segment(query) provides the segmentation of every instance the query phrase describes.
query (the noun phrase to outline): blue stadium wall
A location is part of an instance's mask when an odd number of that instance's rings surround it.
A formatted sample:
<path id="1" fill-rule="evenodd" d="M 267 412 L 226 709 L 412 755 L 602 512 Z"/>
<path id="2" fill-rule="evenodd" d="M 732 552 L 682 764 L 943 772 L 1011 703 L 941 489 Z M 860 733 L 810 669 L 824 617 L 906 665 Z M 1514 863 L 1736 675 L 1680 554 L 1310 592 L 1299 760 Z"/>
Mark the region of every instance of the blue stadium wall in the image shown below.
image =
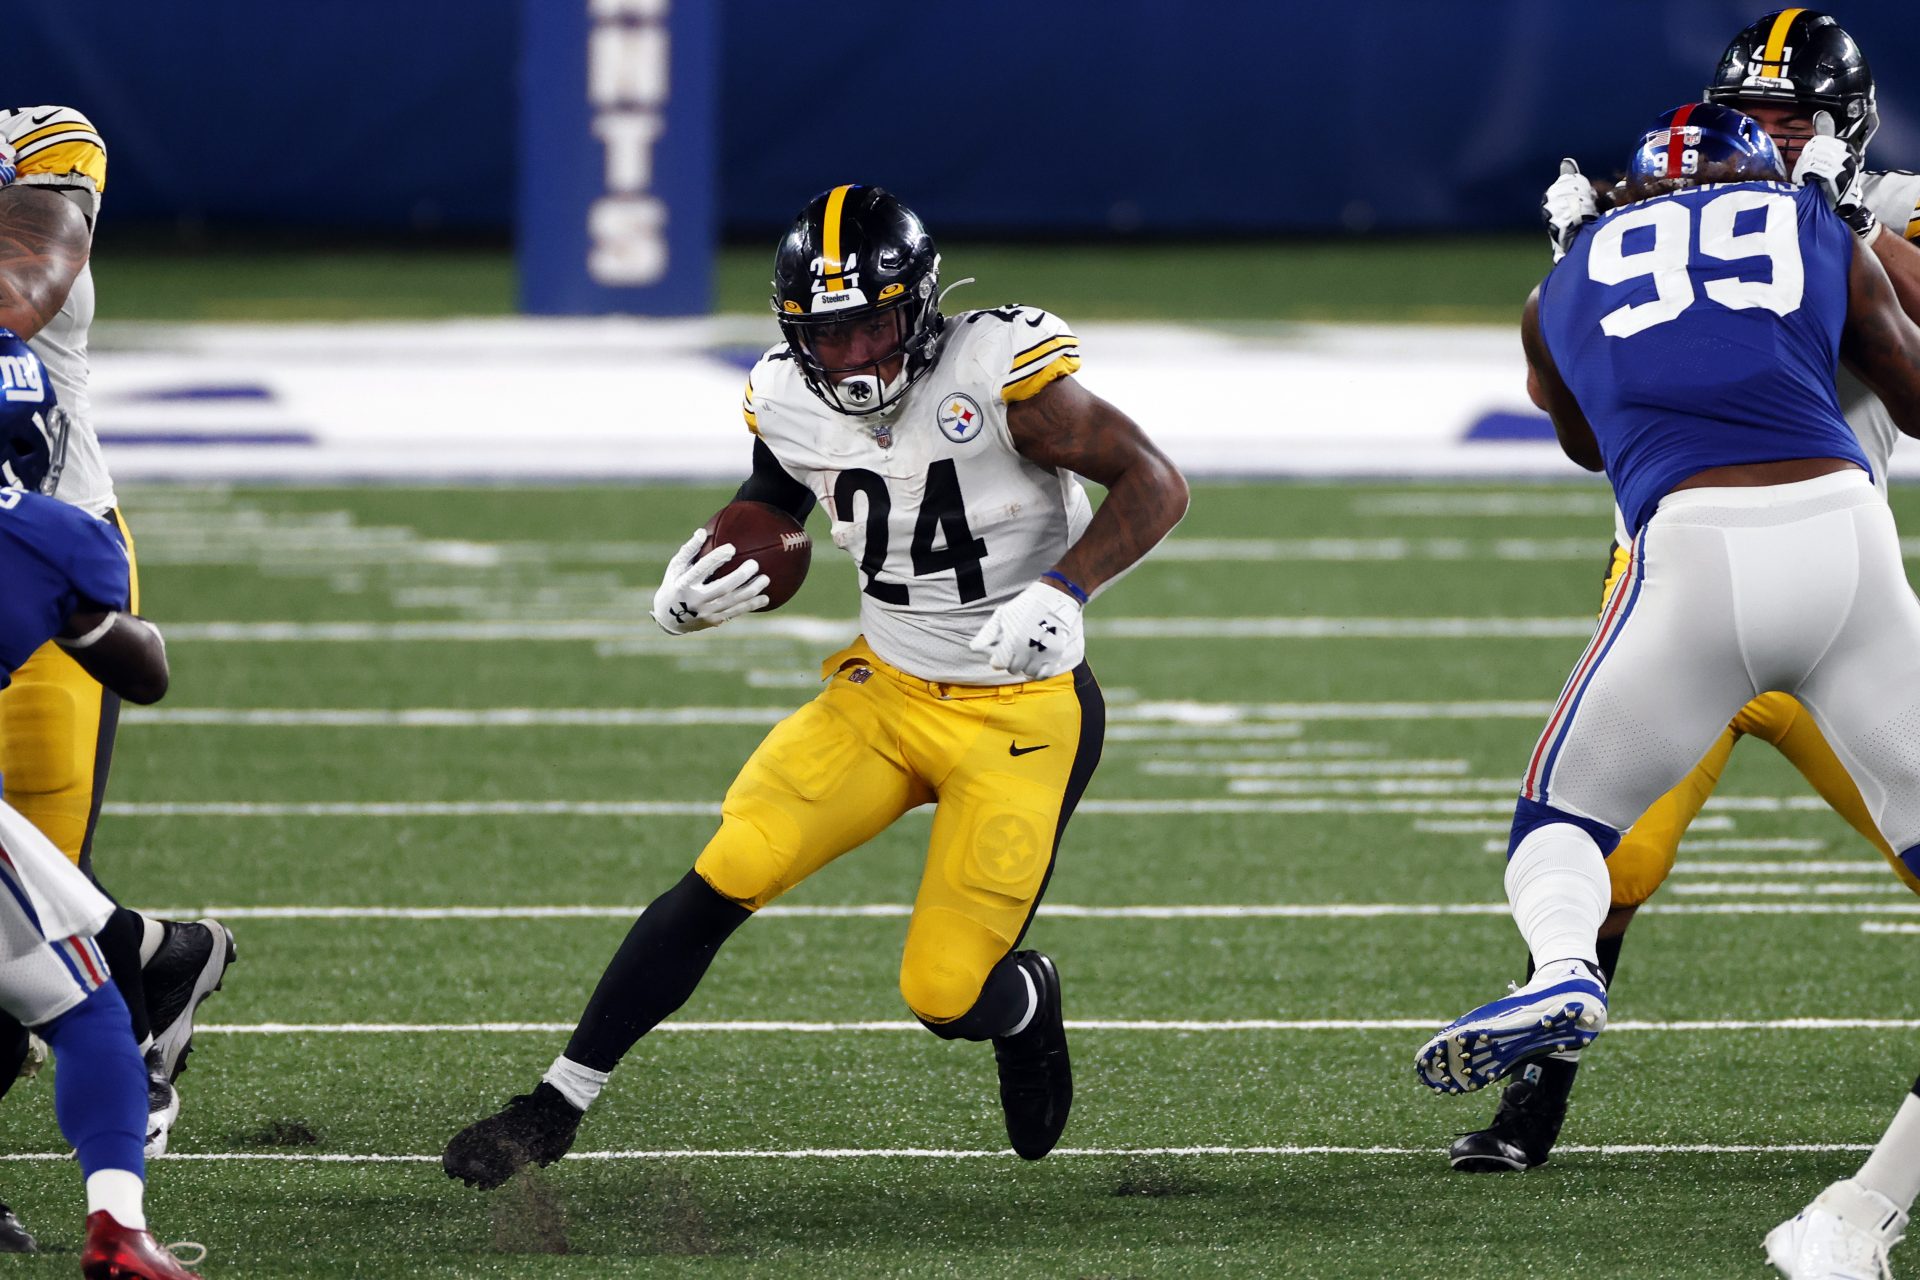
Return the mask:
<path id="1" fill-rule="evenodd" d="M 876 0 L 722 0 L 720 211 L 729 233 L 767 234 L 818 188 L 847 179 L 888 184 L 909 198 L 945 233 L 1187 235 L 1494 229 L 1532 225 L 1539 191 L 1564 153 L 1596 172 L 1622 161 L 1636 131 L 1659 110 L 1695 96 L 1726 39 L 1762 10 L 1724 0 L 1488 1 L 1442 5 L 1360 0 L 1331 4 L 1228 0 L 1197 7 L 1166 0 L 961 0 L 916 4 Z M 109 206 L 115 221 L 363 232 L 506 231 L 511 221 L 517 166 L 541 160 L 515 154 L 517 0 L 339 0 L 303 5 L 197 0 L 190 6 L 89 0 L 12 7 L 0 97 L 14 103 L 66 102 L 90 113 L 111 147 Z M 1882 168 L 1920 165 L 1920 32 L 1901 6 L 1875 0 L 1836 11 L 1867 49 L 1880 81 L 1884 124 L 1872 157 Z"/>

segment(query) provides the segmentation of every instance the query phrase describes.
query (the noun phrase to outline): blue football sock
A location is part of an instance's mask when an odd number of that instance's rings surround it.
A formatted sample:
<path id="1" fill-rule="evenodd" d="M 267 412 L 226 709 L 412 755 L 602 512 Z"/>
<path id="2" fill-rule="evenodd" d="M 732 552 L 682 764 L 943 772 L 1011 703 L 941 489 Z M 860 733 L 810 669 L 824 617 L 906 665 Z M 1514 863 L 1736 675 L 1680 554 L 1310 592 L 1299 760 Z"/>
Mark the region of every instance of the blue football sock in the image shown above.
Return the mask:
<path id="1" fill-rule="evenodd" d="M 144 1178 L 144 1151 L 148 1114 L 148 1095 L 145 1067 L 132 1035 L 130 1016 L 118 989 L 109 982 L 96 990 L 79 1005 L 37 1029 L 55 1054 L 55 1109 L 61 1131 L 74 1148 L 85 1177 L 104 1169 L 124 1170 Z"/>

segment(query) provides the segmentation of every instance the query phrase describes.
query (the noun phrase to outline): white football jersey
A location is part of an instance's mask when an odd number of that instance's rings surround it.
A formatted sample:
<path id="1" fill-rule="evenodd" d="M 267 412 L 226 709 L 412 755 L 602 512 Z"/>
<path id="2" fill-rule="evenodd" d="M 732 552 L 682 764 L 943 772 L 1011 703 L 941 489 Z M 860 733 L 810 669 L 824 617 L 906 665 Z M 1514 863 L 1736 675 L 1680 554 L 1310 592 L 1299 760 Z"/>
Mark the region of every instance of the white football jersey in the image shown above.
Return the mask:
<path id="1" fill-rule="evenodd" d="M 921 679 L 972 686 L 1020 682 L 966 647 L 995 610 L 1038 579 L 1085 530 L 1092 509 L 1078 477 L 1019 456 L 1007 428 L 1007 404 L 1029 397 L 1080 367 L 1079 342 L 1059 318 L 1038 309 L 1013 306 L 950 316 L 933 365 L 889 412 L 864 418 L 837 413 L 812 392 L 784 343 L 765 353 L 750 374 L 744 406 L 746 421 L 789 473 L 812 490 L 832 520 L 832 539 L 858 565 L 862 631 L 878 657 Z"/>
<path id="2" fill-rule="evenodd" d="M 82 267 L 59 313 L 28 342 L 49 370 L 60 404 L 72 418 L 65 462 L 53 496 L 100 516 L 117 502 L 93 421 L 89 392 L 88 339 L 96 305 L 91 265 Z M 105 145 L 84 115 L 68 107 L 41 106 L 0 110 L 0 144 L 12 152 L 18 171 L 15 183 L 54 187 L 77 195 L 91 225 L 97 217 L 106 177 Z"/>

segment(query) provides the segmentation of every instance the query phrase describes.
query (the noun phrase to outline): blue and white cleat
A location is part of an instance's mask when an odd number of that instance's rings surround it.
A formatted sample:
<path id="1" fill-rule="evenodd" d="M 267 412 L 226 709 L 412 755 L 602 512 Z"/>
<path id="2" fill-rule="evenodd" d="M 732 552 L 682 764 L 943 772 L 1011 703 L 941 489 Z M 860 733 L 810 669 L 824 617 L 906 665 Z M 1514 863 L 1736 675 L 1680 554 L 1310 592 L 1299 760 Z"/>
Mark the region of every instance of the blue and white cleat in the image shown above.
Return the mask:
<path id="1" fill-rule="evenodd" d="M 1416 1070 L 1423 1083 L 1438 1093 L 1457 1094 L 1477 1090 L 1505 1076 L 1528 1060 L 1555 1053 L 1582 1050 L 1605 1028 L 1607 1011 L 1605 987 L 1597 973 L 1581 961 L 1551 964 L 1509 995 L 1480 1006 L 1438 1031 L 1416 1055 Z"/>

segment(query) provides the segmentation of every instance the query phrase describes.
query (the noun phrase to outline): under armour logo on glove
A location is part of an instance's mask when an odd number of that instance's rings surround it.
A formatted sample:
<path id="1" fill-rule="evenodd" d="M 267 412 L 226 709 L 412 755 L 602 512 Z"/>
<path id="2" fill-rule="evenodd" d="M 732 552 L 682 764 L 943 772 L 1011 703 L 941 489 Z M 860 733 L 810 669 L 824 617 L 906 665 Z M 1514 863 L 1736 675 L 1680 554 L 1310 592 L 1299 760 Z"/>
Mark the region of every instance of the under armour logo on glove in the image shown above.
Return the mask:
<path id="1" fill-rule="evenodd" d="M 670 615 L 676 622 L 684 624 L 698 618 L 698 612 L 683 602 L 678 602 L 672 606 L 669 611 Z"/>
<path id="2" fill-rule="evenodd" d="M 968 646 L 971 651 L 984 654 L 993 668 L 1025 679 L 1045 679 L 1076 666 L 1085 654 L 1080 605 L 1072 596 L 1041 581 L 1025 589 L 1017 596 L 998 607 Z"/>

